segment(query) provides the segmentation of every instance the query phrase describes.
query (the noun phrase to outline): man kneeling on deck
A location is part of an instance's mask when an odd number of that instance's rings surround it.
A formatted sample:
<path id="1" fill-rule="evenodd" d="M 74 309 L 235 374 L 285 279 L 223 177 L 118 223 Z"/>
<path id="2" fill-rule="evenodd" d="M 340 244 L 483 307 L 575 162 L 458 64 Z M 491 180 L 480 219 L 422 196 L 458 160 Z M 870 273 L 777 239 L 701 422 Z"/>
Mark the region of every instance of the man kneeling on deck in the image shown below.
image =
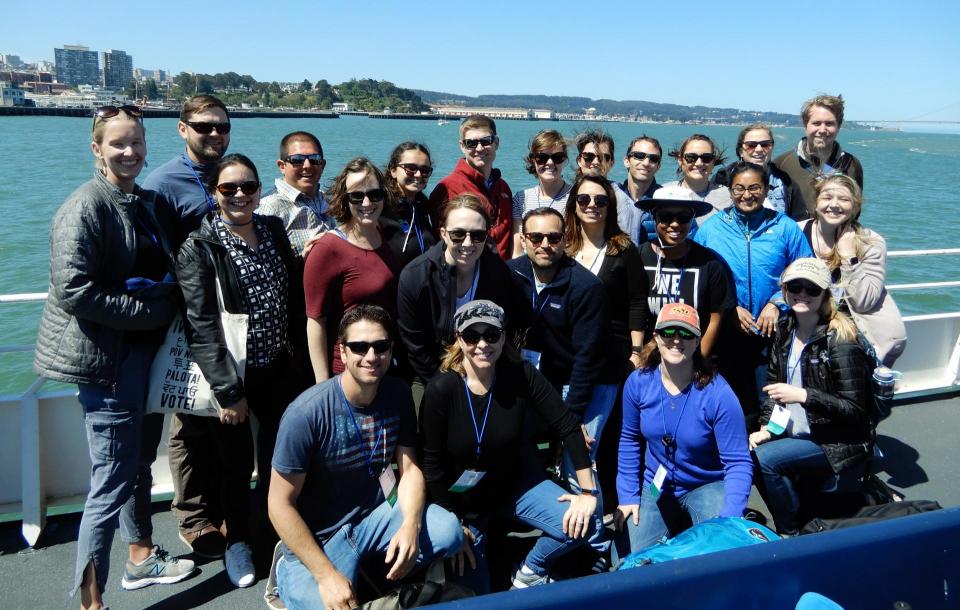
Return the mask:
<path id="1" fill-rule="evenodd" d="M 277 564 L 277 584 L 280 597 L 288 608 L 346 609 L 358 606 L 354 590 L 360 560 L 373 553 L 385 553 L 385 563 L 390 565 L 387 579 L 401 579 L 416 565 L 437 557 L 452 556 L 462 544 L 462 531 L 456 517 L 436 505 L 426 506 L 424 477 L 415 459 L 416 424 L 410 388 L 400 380 L 385 376 L 391 362 L 392 324 L 388 312 L 377 306 L 361 305 L 345 313 L 338 330 L 345 372 L 304 392 L 286 411 L 281 422 L 272 463 L 273 469 L 269 492 L 269 515 L 283 543 L 283 555 Z M 398 477 L 390 466 L 397 461 Z"/>

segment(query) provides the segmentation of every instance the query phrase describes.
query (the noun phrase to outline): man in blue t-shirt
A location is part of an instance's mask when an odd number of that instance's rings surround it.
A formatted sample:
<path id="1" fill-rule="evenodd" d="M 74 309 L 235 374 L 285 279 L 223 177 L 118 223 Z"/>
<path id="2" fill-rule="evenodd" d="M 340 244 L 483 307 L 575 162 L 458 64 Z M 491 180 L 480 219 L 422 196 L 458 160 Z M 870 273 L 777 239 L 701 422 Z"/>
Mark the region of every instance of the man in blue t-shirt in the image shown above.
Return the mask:
<path id="1" fill-rule="evenodd" d="M 403 381 L 385 376 L 391 361 L 391 320 L 385 310 L 374 305 L 361 305 L 344 314 L 338 335 L 345 372 L 304 392 L 283 414 L 274 452 L 268 502 L 269 515 L 285 550 L 277 565 L 277 591 L 287 607 L 353 608 L 358 605 L 354 590 L 359 563 L 367 555 L 385 552 L 385 563 L 391 565 L 386 577 L 394 581 L 406 575 L 416 564 L 455 554 L 462 546 L 462 530 L 456 517 L 437 505 L 426 505 L 425 482 L 416 460 L 416 425 L 411 390 Z M 396 461 L 397 475 L 391 466 Z"/>

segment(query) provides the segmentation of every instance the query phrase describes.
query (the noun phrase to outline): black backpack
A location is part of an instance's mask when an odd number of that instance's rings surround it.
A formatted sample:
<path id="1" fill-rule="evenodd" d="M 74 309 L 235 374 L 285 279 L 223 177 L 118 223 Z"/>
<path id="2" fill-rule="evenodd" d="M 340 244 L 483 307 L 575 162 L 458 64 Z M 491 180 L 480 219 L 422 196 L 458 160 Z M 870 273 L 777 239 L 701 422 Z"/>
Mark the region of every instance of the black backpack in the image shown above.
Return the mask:
<path id="1" fill-rule="evenodd" d="M 877 522 L 899 517 L 929 512 L 942 509 L 941 505 L 937 501 L 923 500 L 907 500 L 903 501 L 864 507 L 848 518 L 828 519 L 815 518 L 804 526 L 800 532 L 801 535 L 845 528 Z"/>

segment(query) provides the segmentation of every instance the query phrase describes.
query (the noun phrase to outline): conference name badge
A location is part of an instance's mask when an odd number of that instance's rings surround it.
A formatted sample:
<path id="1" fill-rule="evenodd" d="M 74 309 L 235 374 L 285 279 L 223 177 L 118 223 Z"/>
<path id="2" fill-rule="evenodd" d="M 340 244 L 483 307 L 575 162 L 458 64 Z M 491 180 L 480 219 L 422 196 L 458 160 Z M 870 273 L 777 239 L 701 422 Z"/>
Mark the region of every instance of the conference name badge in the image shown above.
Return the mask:
<path id="1" fill-rule="evenodd" d="M 767 425 L 767 429 L 771 434 L 778 435 L 782 434 L 785 430 L 790 420 L 790 410 L 781 404 L 776 404 Z"/>
<path id="2" fill-rule="evenodd" d="M 392 465 L 390 465 L 379 475 L 379 483 L 383 492 L 384 497 L 392 508 L 397 503 L 398 489 L 397 480 L 393 470 Z"/>
<path id="3" fill-rule="evenodd" d="M 449 489 L 450 492 L 459 493 L 465 492 L 476 486 L 485 475 L 486 471 L 480 471 L 468 469 L 464 471 Z"/>

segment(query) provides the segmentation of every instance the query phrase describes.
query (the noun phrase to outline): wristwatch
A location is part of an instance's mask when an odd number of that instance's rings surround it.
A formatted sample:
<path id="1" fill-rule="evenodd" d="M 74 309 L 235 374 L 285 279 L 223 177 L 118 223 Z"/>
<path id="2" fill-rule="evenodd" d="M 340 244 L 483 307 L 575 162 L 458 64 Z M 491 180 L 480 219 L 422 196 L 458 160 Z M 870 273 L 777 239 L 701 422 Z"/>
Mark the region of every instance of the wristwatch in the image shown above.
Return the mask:
<path id="1" fill-rule="evenodd" d="M 586 494 L 594 496 L 599 496 L 600 491 L 598 489 L 594 488 L 593 489 L 581 488 L 580 490 L 581 494 Z"/>
<path id="2" fill-rule="evenodd" d="M 643 349 L 642 345 L 638 346 L 632 346 L 631 349 L 632 353 L 638 354 L 642 353 Z"/>

